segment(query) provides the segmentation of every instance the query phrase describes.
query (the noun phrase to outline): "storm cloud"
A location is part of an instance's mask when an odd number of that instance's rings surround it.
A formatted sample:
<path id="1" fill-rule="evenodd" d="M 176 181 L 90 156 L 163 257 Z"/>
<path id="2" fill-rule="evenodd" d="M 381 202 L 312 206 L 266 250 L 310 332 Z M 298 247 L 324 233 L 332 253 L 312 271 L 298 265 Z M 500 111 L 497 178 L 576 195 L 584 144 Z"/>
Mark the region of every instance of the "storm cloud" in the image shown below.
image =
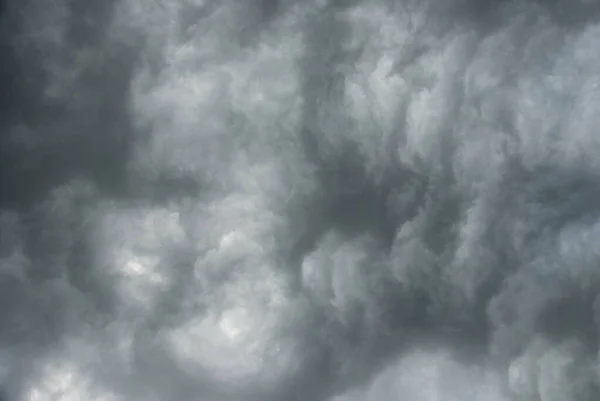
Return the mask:
<path id="1" fill-rule="evenodd" d="M 600 1 L 372 0 L 109 0 L 5 0 L 0 8 L 0 398 L 9 401 L 276 401 L 291 400 L 314 401 L 591 401 L 600 399 L 600 98 Z"/>

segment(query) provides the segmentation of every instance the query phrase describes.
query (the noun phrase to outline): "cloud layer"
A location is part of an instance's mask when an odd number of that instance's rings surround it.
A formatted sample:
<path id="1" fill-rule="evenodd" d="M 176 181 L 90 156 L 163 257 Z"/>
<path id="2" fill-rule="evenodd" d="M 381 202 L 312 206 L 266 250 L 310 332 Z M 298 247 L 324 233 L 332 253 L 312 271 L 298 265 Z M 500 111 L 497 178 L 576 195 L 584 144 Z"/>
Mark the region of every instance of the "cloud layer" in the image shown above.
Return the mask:
<path id="1" fill-rule="evenodd" d="M 0 389 L 7 400 L 277 401 L 282 400 L 373 401 L 397 399 L 421 401 L 591 401 L 600 398 L 600 269 L 600 138 L 600 5 L 597 1 L 369 0 L 356 1 L 226 0 L 15 1 L 2 2 L 0 21 L 0 125 Z"/>

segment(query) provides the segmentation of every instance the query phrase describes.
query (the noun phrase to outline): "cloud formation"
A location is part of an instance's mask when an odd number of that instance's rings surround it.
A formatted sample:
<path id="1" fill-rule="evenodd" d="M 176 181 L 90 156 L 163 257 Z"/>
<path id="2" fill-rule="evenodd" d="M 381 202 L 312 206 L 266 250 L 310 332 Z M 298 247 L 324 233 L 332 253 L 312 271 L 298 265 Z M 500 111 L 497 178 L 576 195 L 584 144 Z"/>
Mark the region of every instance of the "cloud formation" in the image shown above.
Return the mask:
<path id="1" fill-rule="evenodd" d="M 600 207 L 600 143 L 595 132 L 600 123 L 600 2 L 595 1 L 363 0 L 254 0 L 8 1 L 1 5 L 0 138 L 0 397 L 13 401 L 70 400 L 116 401 L 132 400 L 247 401 L 262 400 L 375 401 L 392 399 L 460 401 L 591 401 L 600 398 L 600 269 Z"/>

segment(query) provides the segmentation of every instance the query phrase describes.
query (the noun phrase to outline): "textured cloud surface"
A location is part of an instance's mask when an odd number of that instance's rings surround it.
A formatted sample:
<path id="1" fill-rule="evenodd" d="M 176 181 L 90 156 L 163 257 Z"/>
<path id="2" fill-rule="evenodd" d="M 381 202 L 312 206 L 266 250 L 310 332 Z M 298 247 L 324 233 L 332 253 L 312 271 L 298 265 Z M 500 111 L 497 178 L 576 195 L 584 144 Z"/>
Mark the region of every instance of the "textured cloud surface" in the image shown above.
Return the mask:
<path id="1" fill-rule="evenodd" d="M 7 401 L 286 401 L 595 401 L 600 394 L 600 1 L 374 0 L 219 0 L 6 0 L 0 4 L 0 397 Z"/>

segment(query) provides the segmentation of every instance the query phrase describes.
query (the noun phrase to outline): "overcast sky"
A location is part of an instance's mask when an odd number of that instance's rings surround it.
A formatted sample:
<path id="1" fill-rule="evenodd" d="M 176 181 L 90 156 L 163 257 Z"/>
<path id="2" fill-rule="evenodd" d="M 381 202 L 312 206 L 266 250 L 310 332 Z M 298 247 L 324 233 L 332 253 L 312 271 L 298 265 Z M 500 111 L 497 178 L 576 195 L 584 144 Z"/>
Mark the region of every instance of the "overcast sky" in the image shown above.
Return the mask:
<path id="1" fill-rule="evenodd" d="M 3 0 L 0 5 L 0 397 L 1 401 L 596 401 L 600 396 L 600 0 Z"/>

